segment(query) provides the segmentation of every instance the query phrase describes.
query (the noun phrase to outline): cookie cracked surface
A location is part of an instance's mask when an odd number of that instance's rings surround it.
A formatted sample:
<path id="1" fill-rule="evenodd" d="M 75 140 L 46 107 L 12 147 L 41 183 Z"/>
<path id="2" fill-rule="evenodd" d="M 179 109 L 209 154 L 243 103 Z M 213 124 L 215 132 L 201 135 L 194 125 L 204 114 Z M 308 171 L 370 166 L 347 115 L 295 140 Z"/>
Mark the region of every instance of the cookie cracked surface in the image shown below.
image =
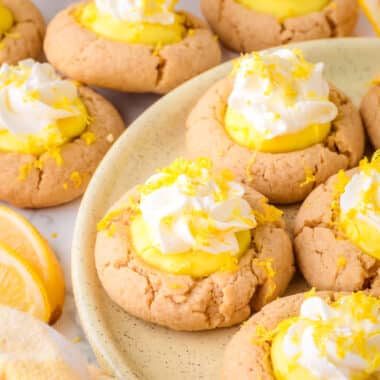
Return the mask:
<path id="1" fill-rule="evenodd" d="M 166 45 L 159 49 L 152 46 L 137 44 L 129 44 L 104 38 L 81 26 L 72 15 L 76 9 L 84 3 L 78 3 L 59 13 L 51 22 L 48 27 L 44 47 L 47 58 L 57 69 L 72 78 L 87 84 L 123 91 L 164 93 L 168 92 L 180 84 L 206 70 L 220 63 L 221 55 L 219 44 L 210 31 L 199 19 L 192 15 L 184 12 L 179 13 L 185 16 L 187 29 L 193 29 L 192 33 L 187 35 L 183 40 L 177 43 Z"/>
<path id="2" fill-rule="evenodd" d="M 231 326 L 246 320 L 254 310 L 258 310 L 266 303 L 283 294 L 294 274 L 294 262 L 291 242 L 282 221 L 262 224 L 252 232 L 252 242 L 250 248 L 240 260 L 237 271 L 231 272 L 218 272 L 204 278 L 194 278 L 184 275 L 175 275 L 163 272 L 147 265 L 135 255 L 127 236 L 129 219 L 127 215 L 119 214 L 112 219 L 113 230 L 111 235 L 107 230 L 100 231 L 97 236 L 95 252 L 96 265 L 99 277 L 109 296 L 127 312 L 144 320 L 178 330 L 197 331 Z M 254 209 L 260 210 L 263 196 L 251 189 L 247 189 L 245 198 Z M 128 200 L 131 193 L 129 192 L 110 209 L 115 211 Z M 268 261 L 274 273 L 272 277 L 266 268 Z"/>
<path id="3" fill-rule="evenodd" d="M 321 185 L 310 194 L 301 207 L 295 221 L 295 248 L 298 265 L 307 282 L 318 289 L 325 290 L 348 291 L 356 291 L 369 288 L 375 295 L 380 295 L 380 262 L 373 257 L 366 254 L 356 245 L 345 237 L 334 222 L 336 217 L 331 207 L 334 197 L 333 192 L 337 177 L 333 176 L 326 183 Z M 351 177 L 358 169 L 354 169 L 346 173 Z"/>
<path id="4" fill-rule="evenodd" d="M 11 11 L 14 18 L 14 24 L 12 27 L 1 40 L 0 57 L 0 64 L 6 63 L 11 64 L 16 64 L 17 62 L 26 58 L 41 58 L 43 41 L 45 33 L 45 23 L 42 15 L 32 2 L 28 0 L 2 0 L 2 4 Z"/>
<path id="5" fill-rule="evenodd" d="M 52 154 L 47 152 L 39 156 L 17 153 L 0 152 L 0 165 L 3 169 L 0 175 L 0 199 L 18 207 L 33 208 L 50 207 L 70 202 L 83 194 L 94 171 L 105 154 L 124 129 L 124 123 L 117 111 L 107 100 L 90 89 L 82 86 L 78 88 L 79 96 L 86 106 L 91 121 L 85 131 L 94 135 L 95 141 L 89 144 L 80 136 L 65 144 L 58 150 L 62 161 L 60 165 Z M 20 174 L 23 168 L 28 168 L 27 172 L 21 179 Z"/>
<path id="6" fill-rule="evenodd" d="M 342 169 L 354 167 L 362 157 L 364 150 L 365 137 L 359 112 L 349 98 L 337 89 L 331 85 L 330 99 L 337 107 L 339 112 L 337 118 L 333 121 L 330 133 L 323 144 L 317 144 L 305 149 L 288 153 L 273 154 L 254 151 L 235 143 L 229 136 L 225 130 L 224 121 L 228 98 L 233 88 L 233 78 L 225 78 L 218 82 L 200 99 L 187 120 L 186 144 L 190 154 L 194 156 L 207 155 L 219 166 L 228 168 L 233 171 L 239 180 L 253 187 L 274 203 L 287 204 L 303 200 L 315 187 L 324 182 L 332 175 Z M 308 174 L 312 177 L 313 181 L 307 182 Z"/>
<path id="7" fill-rule="evenodd" d="M 236 51 L 243 52 L 250 52 L 284 44 L 316 39 L 348 36 L 354 31 L 359 15 L 359 7 L 356 0 L 339 0 L 331 1 L 322 11 L 311 13 L 305 16 L 293 17 L 280 21 L 272 15 L 255 12 L 233 0 L 202 0 L 201 5 L 203 13 L 211 26 L 226 46 Z"/>

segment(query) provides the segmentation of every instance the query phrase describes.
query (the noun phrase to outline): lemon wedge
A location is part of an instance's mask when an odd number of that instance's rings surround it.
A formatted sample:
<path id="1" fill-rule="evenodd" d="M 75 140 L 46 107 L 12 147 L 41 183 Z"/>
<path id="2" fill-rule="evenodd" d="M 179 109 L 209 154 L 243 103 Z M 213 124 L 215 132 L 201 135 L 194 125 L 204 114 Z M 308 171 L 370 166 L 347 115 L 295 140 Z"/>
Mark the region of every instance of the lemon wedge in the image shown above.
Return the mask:
<path id="1" fill-rule="evenodd" d="M 6 305 L 28 313 L 45 322 L 50 320 L 51 312 L 47 294 L 43 283 L 39 276 L 29 263 L 20 255 L 13 251 L 5 245 L 0 244 L 0 304 Z"/>
<path id="2" fill-rule="evenodd" d="M 8 247 L 14 252 L 25 260 L 41 280 L 43 285 L 46 290 L 51 312 L 48 322 L 53 323 L 58 319 L 62 312 L 65 295 L 65 291 L 64 276 L 57 259 L 55 255 L 46 241 L 36 229 L 33 225 L 22 216 L 9 208 L 0 205 L 0 242 Z"/>
<path id="3" fill-rule="evenodd" d="M 380 0 L 359 0 L 359 3 L 365 14 L 372 25 L 375 31 L 379 36 L 380 34 Z"/>

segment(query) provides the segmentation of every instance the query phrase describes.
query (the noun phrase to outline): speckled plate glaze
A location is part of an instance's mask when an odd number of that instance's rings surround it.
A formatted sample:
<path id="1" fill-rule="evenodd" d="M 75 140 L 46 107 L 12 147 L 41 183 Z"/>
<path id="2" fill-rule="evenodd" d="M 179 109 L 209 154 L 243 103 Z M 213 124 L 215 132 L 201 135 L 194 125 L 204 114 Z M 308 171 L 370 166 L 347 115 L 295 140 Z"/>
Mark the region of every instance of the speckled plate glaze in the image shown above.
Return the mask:
<path id="1" fill-rule="evenodd" d="M 188 82 L 160 100 L 132 124 L 107 155 L 94 176 L 81 204 L 76 226 L 72 251 L 72 274 L 76 301 L 83 326 L 93 348 L 103 366 L 120 379 L 173 380 L 218 379 L 223 350 L 236 328 L 200 333 L 180 333 L 146 323 L 131 317 L 112 302 L 103 290 L 97 276 L 94 260 L 94 248 L 97 223 L 111 205 L 129 188 L 145 180 L 156 168 L 169 164 L 175 157 L 186 155 L 184 128 L 186 116 L 201 94 L 211 85 L 230 71 L 232 63 L 226 63 Z M 380 39 L 358 39 L 351 38 L 314 41 L 296 45 L 304 50 L 309 60 L 326 62 L 326 71 L 328 78 L 349 95 L 358 103 L 365 92 L 371 79 L 376 73 L 380 73 Z M 300 290 L 301 283 L 296 281 L 289 292 Z"/>

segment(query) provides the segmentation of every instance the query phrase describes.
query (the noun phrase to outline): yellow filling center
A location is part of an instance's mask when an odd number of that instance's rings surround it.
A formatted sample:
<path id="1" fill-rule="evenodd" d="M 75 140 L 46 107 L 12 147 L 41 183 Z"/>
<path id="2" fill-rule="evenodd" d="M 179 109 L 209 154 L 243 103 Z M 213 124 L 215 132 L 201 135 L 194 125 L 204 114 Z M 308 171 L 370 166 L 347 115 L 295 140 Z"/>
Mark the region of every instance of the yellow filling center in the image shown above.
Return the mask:
<path id="1" fill-rule="evenodd" d="M 266 135 L 257 131 L 245 117 L 228 106 L 225 117 L 225 128 L 230 137 L 238 144 L 253 150 L 257 150 L 262 152 L 275 153 L 283 153 L 301 150 L 324 141 L 330 132 L 331 124 L 314 124 L 307 127 L 296 133 L 283 135 L 270 139 L 266 139 Z"/>
<path id="2" fill-rule="evenodd" d="M 234 0 L 243 5 L 256 12 L 268 14 L 272 15 L 280 19 L 285 19 L 285 18 L 301 16 L 320 11 L 331 1 L 329 0 Z"/>
<path id="3" fill-rule="evenodd" d="M 238 262 L 241 257 L 248 249 L 251 241 L 251 231 L 245 231 L 236 233 L 240 249 L 238 255 L 232 255 L 228 252 L 219 254 L 212 254 L 207 252 L 197 251 L 193 251 L 177 254 L 164 254 L 149 240 L 149 229 L 141 216 L 136 216 L 132 222 L 130 228 L 131 239 L 135 254 L 139 257 L 146 263 L 162 271 L 179 275 L 188 275 L 196 278 L 209 276 L 213 273 L 220 271 L 233 271 L 237 269 Z"/>
<path id="4" fill-rule="evenodd" d="M 378 186 L 375 184 L 369 188 L 367 192 L 363 192 L 361 204 L 356 208 L 351 210 L 346 215 L 339 211 L 339 201 L 335 200 L 333 204 L 333 208 L 338 208 L 337 212 L 339 213 L 338 220 L 338 227 L 343 231 L 347 238 L 358 246 L 367 254 L 380 260 L 380 232 L 378 227 L 360 217 L 361 213 L 366 213 L 366 208 L 370 207 L 380 220 L 380 210 L 377 198 Z M 370 174 L 371 170 L 377 170 L 380 174 L 380 151 L 377 151 L 371 163 L 365 158 L 360 164 L 360 170 Z M 335 198 L 339 198 L 344 191 L 350 179 L 343 171 L 339 173 L 337 182 L 335 184 Z"/>
<path id="5" fill-rule="evenodd" d="M 331 319 L 326 321 L 322 320 L 311 320 L 300 316 L 285 320 L 278 325 L 274 332 L 268 332 L 272 336 L 271 357 L 276 380 L 319 380 L 320 378 L 313 375 L 310 370 L 301 365 L 298 360 L 299 356 L 291 357 L 284 351 L 284 340 L 290 328 L 296 323 L 302 322 L 304 328 L 312 328 L 314 332 L 315 345 L 322 356 L 327 352 L 327 341 L 334 341 L 336 344 L 336 352 L 337 356 L 340 360 L 344 360 L 349 353 L 358 355 L 368 363 L 368 368 L 364 371 L 352 371 L 351 380 L 365 380 L 376 379 L 373 375 L 378 370 L 379 366 L 380 355 L 375 346 L 368 345 L 369 333 L 368 335 L 361 329 L 355 327 L 356 323 L 363 322 L 366 320 L 378 324 L 377 315 L 380 305 L 380 301 L 374 297 L 369 296 L 363 293 L 357 293 L 349 296 L 345 296 L 343 301 L 338 301 L 330 305 L 333 309 L 337 309 L 343 312 L 340 318 Z M 336 332 L 347 323 L 346 317 L 353 326 L 352 335 L 345 336 Z M 299 343 L 301 338 L 300 334 L 293 334 L 292 339 L 295 344 Z M 373 337 L 378 336 L 378 333 L 373 333 Z"/>
<path id="6" fill-rule="evenodd" d="M 55 109 L 65 109 L 73 107 L 77 109 L 80 113 L 78 116 L 58 120 L 54 125 L 49 125 L 40 132 L 36 134 L 21 136 L 14 135 L 10 131 L 0 128 L 0 151 L 7 152 L 15 152 L 36 155 L 40 155 L 48 151 L 58 148 L 84 132 L 88 124 L 88 114 L 84 103 L 78 98 L 73 102 L 67 105 L 65 100 L 54 105 Z"/>
<path id="7" fill-rule="evenodd" d="M 94 2 L 87 5 L 78 7 L 74 16 L 80 24 L 99 35 L 108 39 L 133 44 L 140 44 L 156 46 L 161 46 L 176 43 L 180 41 L 186 36 L 187 32 L 185 24 L 185 20 L 183 16 L 176 14 L 174 23 L 166 25 L 165 24 L 141 22 L 127 22 L 116 18 L 109 14 L 100 13 Z"/>
<path id="8" fill-rule="evenodd" d="M 4 6 L 5 5 L 0 4 L 0 36 L 2 36 L 7 32 L 10 30 L 14 23 L 14 18 L 10 10 Z"/>

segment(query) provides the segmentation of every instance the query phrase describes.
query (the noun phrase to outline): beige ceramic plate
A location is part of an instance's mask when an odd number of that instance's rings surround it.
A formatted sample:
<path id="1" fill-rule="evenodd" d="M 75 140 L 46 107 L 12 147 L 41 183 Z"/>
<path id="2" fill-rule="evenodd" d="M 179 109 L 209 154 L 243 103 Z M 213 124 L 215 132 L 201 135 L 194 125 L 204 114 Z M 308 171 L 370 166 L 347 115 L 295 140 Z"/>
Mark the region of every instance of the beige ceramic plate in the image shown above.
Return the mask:
<path id="1" fill-rule="evenodd" d="M 230 71 L 231 65 L 227 63 L 194 79 L 160 100 L 133 123 L 115 145 L 99 167 L 88 189 L 81 205 L 76 226 L 72 253 L 74 290 L 77 304 L 84 329 L 101 363 L 120 379 L 173 380 L 217 379 L 224 347 L 236 328 L 202 333 L 185 333 L 175 332 L 143 322 L 132 317 L 113 304 L 102 289 L 97 277 L 93 255 L 97 223 L 111 205 L 129 188 L 143 181 L 158 167 L 164 166 L 180 155 L 186 155 L 184 144 L 184 124 L 186 116 L 201 94 L 211 85 Z M 366 90 L 372 77 L 380 71 L 380 39 L 336 39 L 311 42 L 297 45 L 305 51 L 307 57 L 313 61 L 325 61 L 328 78 L 349 95 L 358 103 Z"/>

